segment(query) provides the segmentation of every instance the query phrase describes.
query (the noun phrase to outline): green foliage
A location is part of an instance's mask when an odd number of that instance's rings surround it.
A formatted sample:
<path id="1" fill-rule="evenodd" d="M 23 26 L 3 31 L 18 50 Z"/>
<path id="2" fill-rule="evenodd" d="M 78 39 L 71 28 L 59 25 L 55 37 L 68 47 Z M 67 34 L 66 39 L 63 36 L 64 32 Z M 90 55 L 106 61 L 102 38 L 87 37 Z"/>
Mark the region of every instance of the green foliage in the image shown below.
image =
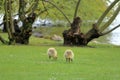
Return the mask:
<path id="1" fill-rule="evenodd" d="M 4 0 L 0 0 L 0 13 L 3 12 L 4 8 Z"/>
<path id="2" fill-rule="evenodd" d="M 17 13 L 19 7 L 18 4 L 19 6 L 18 0 L 13 0 L 15 1 L 12 0 L 12 11 L 13 13 Z M 4 1 L 6 0 L 0 0 L 0 13 L 4 14 L 4 10 L 5 12 L 4 7 Z"/>
<path id="3" fill-rule="evenodd" d="M 91 0 L 82 0 L 80 5 L 79 10 L 78 12 L 82 19 L 85 20 L 97 20 L 99 18 L 106 8 L 106 3 L 104 1 L 100 0 L 93 0 L 95 1 Z"/>
<path id="4" fill-rule="evenodd" d="M 83 21 L 90 20 L 97 20 L 99 18 L 106 8 L 106 4 L 105 1 L 96 0 L 92 1 L 94 0 L 82 0 L 80 4 L 78 12 L 78 16 L 79 16 L 81 17 Z M 63 11 L 71 21 L 72 21 L 74 14 L 75 8 L 78 0 L 66 0 L 68 1 L 64 0 L 60 0 L 62 1 L 56 0 L 51 0 L 52 4 L 53 3 Z M 53 8 L 53 9 L 48 10 L 49 14 L 48 17 L 50 17 L 52 19 L 56 19 L 61 20 L 65 19 L 63 16 L 57 9 Z M 51 4 L 48 4 L 46 1 L 45 4 L 47 5 L 46 7 Z"/>
<path id="5" fill-rule="evenodd" d="M 80 4 L 78 12 L 78 16 L 80 16 L 81 17 L 83 21 L 90 20 L 97 20 L 105 9 L 106 7 L 106 2 L 102 0 L 103 1 L 99 0 L 82 0 Z M 42 19 L 49 18 L 54 20 L 58 19 L 56 20 L 65 20 L 64 16 L 55 8 L 50 4 L 46 2 L 43 2 L 40 0 L 38 4 L 38 6 L 35 12 L 39 14 L 42 10 L 43 11 L 45 12 L 42 14 L 40 14 L 40 18 L 44 18 Z M 51 0 L 52 4 L 53 3 L 62 10 L 71 21 L 72 21 L 74 14 L 75 8 L 78 0 Z M 26 12 L 31 9 L 33 3 L 34 5 L 35 1 L 36 0 L 25 0 L 26 2 L 26 6 L 25 10 Z M 13 1 L 12 4 L 12 11 L 15 13 L 17 13 L 19 7 L 18 4 L 19 6 L 19 1 L 17 0 L 15 1 Z M 1 8 L 1 12 L 5 11 L 4 10 L 4 0 L 1 0 L 0 3 L 1 3 L 0 8 Z M 48 10 L 47 12 L 43 10 L 47 9 Z"/>

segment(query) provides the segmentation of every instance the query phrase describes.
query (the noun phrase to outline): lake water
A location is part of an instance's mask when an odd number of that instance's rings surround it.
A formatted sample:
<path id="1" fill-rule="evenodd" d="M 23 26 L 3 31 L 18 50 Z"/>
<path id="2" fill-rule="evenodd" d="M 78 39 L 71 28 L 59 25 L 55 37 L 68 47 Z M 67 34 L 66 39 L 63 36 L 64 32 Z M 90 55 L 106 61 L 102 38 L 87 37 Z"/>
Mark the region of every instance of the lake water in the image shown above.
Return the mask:
<path id="1" fill-rule="evenodd" d="M 112 32 L 111 33 L 110 39 L 109 39 L 111 43 L 116 45 L 120 45 L 120 27 L 118 28 Z M 120 25 L 120 12 L 119 14 L 111 25 L 110 28 L 114 28 L 113 27 L 118 25 L 119 23 Z"/>
<path id="2" fill-rule="evenodd" d="M 98 41 L 100 43 L 107 43 L 116 45 L 120 45 L 120 27 L 110 33 L 95 40 Z M 120 24 L 120 13 L 119 13 L 115 20 L 113 22 L 108 29 L 111 29 L 119 24 Z"/>
<path id="3" fill-rule="evenodd" d="M 105 36 L 108 43 L 110 43 L 116 45 L 120 45 L 120 27 L 118 28 L 117 29 L 113 31 L 109 34 Z M 119 23 L 120 25 L 120 13 L 119 13 L 115 20 L 113 22 L 110 26 L 109 29 L 110 29 L 118 25 Z M 109 5 L 115 0 L 108 0 L 111 1 L 107 4 Z"/>

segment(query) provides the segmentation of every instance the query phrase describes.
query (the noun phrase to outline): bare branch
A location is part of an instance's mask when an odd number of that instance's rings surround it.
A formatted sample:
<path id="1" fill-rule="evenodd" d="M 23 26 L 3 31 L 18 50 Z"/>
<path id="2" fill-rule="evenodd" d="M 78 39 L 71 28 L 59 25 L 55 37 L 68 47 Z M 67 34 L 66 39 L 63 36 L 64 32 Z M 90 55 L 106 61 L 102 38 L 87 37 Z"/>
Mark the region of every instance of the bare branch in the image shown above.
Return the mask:
<path id="1" fill-rule="evenodd" d="M 103 20 L 109 12 L 116 4 L 119 0 L 115 0 L 105 11 L 102 15 L 97 22 L 97 26 L 101 26 L 99 25 L 101 24 Z"/>
<path id="2" fill-rule="evenodd" d="M 60 8 L 59 8 L 53 3 L 47 0 L 41 0 L 47 2 L 52 5 L 63 14 L 63 15 L 67 20 L 69 23 L 70 24 L 71 24 L 70 20 L 68 18 Z"/>
<path id="3" fill-rule="evenodd" d="M 100 32 L 104 31 L 113 21 L 116 17 L 120 11 L 120 4 L 117 9 L 115 11 L 113 15 L 108 21 L 109 22 L 107 22 L 100 28 Z"/>
<path id="4" fill-rule="evenodd" d="M 38 16 L 47 11 L 50 9 L 55 8 L 53 6 L 51 7 L 48 8 L 48 7 L 45 9 L 39 12 L 37 15 Z"/>
<path id="5" fill-rule="evenodd" d="M 47 14 L 49 14 L 49 13 L 44 3 L 44 1 L 42 1 L 42 5 L 43 4 L 45 11 L 46 9 Z"/>
<path id="6" fill-rule="evenodd" d="M 34 7 L 33 5 L 32 12 L 29 14 L 33 14 L 38 5 L 39 0 L 35 0 Z"/>
<path id="7" fill-rule="evenodd" d="M 19 16 L 20 20 L 24 21 L 26 17 L 25 16 L 25 8 L 26 4 L 24 0 L 19 0 Z"/>
<path id="8" fill-rule="evenodd" d="M 25 14 L 29 13 L 34 5 L 35 2 L 34 2 L 25 13 L 27 13 Z"/>
<path id="9" fill-rule="evenodd" d="M 74 15 L 74 19 L 77 15 L 77 13 L 79 5 L 81 0 L 78 0 L 75 11 Z"/>
<path id="10" fill-rule="evenodd" d="M 105 35 L 111 32 L 119 27 L 120 27 L 120 24 L 118 25 L 112 29 L 106 32 L 101 34 L 101 36 Z"/>
<path id="11" fill-rule="evenodd" d="M 49 13 L 44 3 L 44 1 L 42 1 L 42 3 L 44 7 L 44 9 L 45 9 L 47 13 L 45 17 L 45 18 L 46 19 Z M 46 21 L 46 20 L 43 22 L 45 23 Z"/>
<path id="12" fill-rule="evenodd" d="M 1 26 L 2 26 L 4 22 L 3 21 L 0 25 Z"/>

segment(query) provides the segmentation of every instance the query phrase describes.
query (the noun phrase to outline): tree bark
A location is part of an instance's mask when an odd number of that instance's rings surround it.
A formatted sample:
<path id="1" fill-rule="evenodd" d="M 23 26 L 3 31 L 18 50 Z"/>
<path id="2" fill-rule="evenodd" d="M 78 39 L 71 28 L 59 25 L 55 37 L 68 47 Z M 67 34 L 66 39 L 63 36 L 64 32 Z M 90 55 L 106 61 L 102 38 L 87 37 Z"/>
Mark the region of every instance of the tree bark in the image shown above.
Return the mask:
<path id="1" fill-rule="evenodd" d="M 63 33 L 64 42 L 64 45 L 77 46 L 85 46 L 92 40 L 99 37 L 109 33 L 110 32 L 114 30 L 118 27 L 120 26 L 120 25 L 117 26 L 111 30 L 107 32 L 103 33 L 102 34 L 103 30 L 104 30 L 111 24 L 119 12 L 120 10 L 119 0 L 115 0 L 106 10 L 103 14 L 99 19 L 97 22 L 98 23 L 93 24 L 91 29 L 85 34 L 81 32 L 80 25 L 82 21 L 81 21 L 80 17 L 76 17 L 76 14 L 75 17 L 71 25 L 71 28 L 67 30 L 66 29 Z M 118 2 L 118 6 L 116 10 L 113 14 L 113 15 L 108 21 L 108 22 L 104 23 L 106 24 L 101 27 L 100 28 L 100 24 L 101 24 L 103 20 L 111 9 L 117 4 Z"/>
<path id="2" fill-rule="evenodd" d="M 20 27 L 16 28 L 16 32 L 14 34 L 15 42 L 21 44 L 29 44 L 29 39 L 32 34 L 32 25 L 36 17 L 36 14 L 34 13 L 30 15 L 31 16 L 26 17 L 24 21 L 23 20 L 23 25 L 21 29 L 18 28 Z M 14 22 L 15 27 L 19 26 L 17 24 L 17 21 L 16 23 Z"/>
<path id="3" fill-rule="evenodd" d="M 4 25 L 6 28 L 8 33 L 9 39 L 9 44 L 14 44 L 14 38 L 13 34 L 14 32 L 13 25 L 12 21 L 13 23 L 11 15 L 11 0 L 5 0 L 4 7 L 5 5 L 5 13 L 4 17 L 5 21 L 4 24 L 6 25 Z"/>
<path id="4" fill-rule="evenodd" d="M 81 31 L 80 28 L 82 21 L 80 18 L 81 17 L 76 17 L 75 19 L 74 17 L 73 23 L 72 21 L 71 28 L 69 30 L 65 30 L 63 33 L 64 41 L 64 45 L 72 45 L 70 46 L 74 45 L 78 45 L 76 46 L 82 45 L 86 45 L 85 40 L 86 42 L 84 35 Z"/>
<path id="5" fill-rule="evenodd" d="M 25 10 L 26 2 L 23 0 L 19 0 L 19 4 L 20 2 L 19 7 L 20 5 L 19 10 L 19 17 L 23 24 L 23 25 L 20 29 L 19 26 L 17 24 L 18 21 L 15 19 L 14 20 L 14 26 L 15 32 L 13 34 L 15 42 L 15 43 L 22 44 L 29 44 L 29 39 L 32 34 L 32 25 L 36 17 L 36 14 L 35 14 L 33 9 L 30 14 L 26 17 L 25 14 L 26 16 Z M 35 5 L 35 7 L 33 7 L 34 9 L 38 6 Z"/>
<path id="6" fill-rule="evenodd" d="M 77 46 L 85 46 L 93 39 L 97 38 L 101 36 L 101 32 L 100 34 L 98 28 L 96 24 L 93 24 L 92 30 L 91 28 L 86 34 L 82 33 L 80 29 L 80 25 L 82 21 L 81 21 L 80 17 L 76 17 L 71 25 L 71 28 L 69 30 L 65 30 L 63 33 L 64 41 L 64 45 Z"/>

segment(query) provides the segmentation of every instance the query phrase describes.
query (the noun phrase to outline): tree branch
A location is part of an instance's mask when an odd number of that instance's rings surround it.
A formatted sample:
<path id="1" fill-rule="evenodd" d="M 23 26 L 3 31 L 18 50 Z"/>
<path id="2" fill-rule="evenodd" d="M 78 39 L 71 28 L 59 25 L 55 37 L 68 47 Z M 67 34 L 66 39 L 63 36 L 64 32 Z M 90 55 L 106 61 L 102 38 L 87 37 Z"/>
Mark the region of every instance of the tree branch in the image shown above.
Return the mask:
<path id="1" fill-rule="evenodd" d="M 27 13 L 25 14 L 29 13 L 34 5 L 35 2 L 34 2 L 25 13 Z"/>
<path id="2" fill-rule="evenodd" d="M 98 20 L 97 22 L 97 26 L 101 26 L 99 25 L 101 24 L 103 20 L 109 12 L 115 5 L 119 0 L 115 0 L 105 11 L 102 15 Z"/>
<path id="3" fill-rule="evenodd" d="M 81 0 L 78 0 L 75 10 L 74 17 L 74 19 L 77 15 L 78 8 Z"/>
<path id="4" fill-rule="evenodd" d="M 111 32 L 119 27 L 120 27 L 120 24 L 118 25 L 112 29 L 104 33 L 101 33 L 101 36 L 105 35 Z"/>
<path id="5" fill-rule="evenodd" d="M 52 6 L 48 8 L 47 10 L 47 8 L 39 12 L 37 15 L 38 16 L 47 11 L 48 11 L 48 9 L 51 9 L 55 7 Z"/>
<path id="6" fill-rule="evenodd" d="M 100 29 L 100 32 L 104 31 L 113 21 L 115 19 L 118 14 L 120 12 L 120 5 L 118 7 L 115 11 L 113 15 L 109 20 L 108 22 L 105 23 Z M 120 4 L 120 3 L 119 3 Z"/>
<path id="7" fill-rule="evenodd" d="M 10 22 L 11 26 L 10 24 L 11 32 L 11 33 L 15 33 L 13 22 L 12 15 L 12 6 L 11 2 L 13 1 L 9 0 L 9 14 Z M 12 37 L 13 37 L 13 36 L 12 35 Z"/>
<path id="8" fill-rule="evenodd" d="M 70 24 L 71 24 L 70 20 L 68 18 L 61 9 L 56 6 L 56 5 L 48 0 L 41 0 L 47 2 L 52 5 L 63 14 L 63 15 L 67 20 L 69 23 Z"/>
<path id="9" fill-rule="evenodd" d="M 39 0 L 35 0 L 35 1 L 34 5 L 30 14 L 33 14 L 38 5 Z"/>
<path id="10" fill-rule="evenodd" d="M 4 23 L 3 21 L 0 25 L 1 27 Z"/>
<path id="11" fill-rule="evenodd" d="M 49 14 L 47 8 L 46 8 L 43 0 L 42 3 L 44 7 L 44 8 L 47 12 L 47 14 Z"/>
<path id="12" fill-rule="evenodd" d="M 42 3 L 44 7 L 44 9 L 45 9 L 47 13 L 45 17 L 46 18 L 47 17 L 49 13 L 44 3 L 44 1 L 42 1 Z M 46 21 L 45 19 L 44 24 Z"/>
<path id="13" fill-rule="evenodd" d="M 24 21 L 26 17 L 25 16 L 25 12 L 24 7 L 25 9 L 26 4 L 24 0 L 19 0 L 19 17 L 21 21 Z"/>

